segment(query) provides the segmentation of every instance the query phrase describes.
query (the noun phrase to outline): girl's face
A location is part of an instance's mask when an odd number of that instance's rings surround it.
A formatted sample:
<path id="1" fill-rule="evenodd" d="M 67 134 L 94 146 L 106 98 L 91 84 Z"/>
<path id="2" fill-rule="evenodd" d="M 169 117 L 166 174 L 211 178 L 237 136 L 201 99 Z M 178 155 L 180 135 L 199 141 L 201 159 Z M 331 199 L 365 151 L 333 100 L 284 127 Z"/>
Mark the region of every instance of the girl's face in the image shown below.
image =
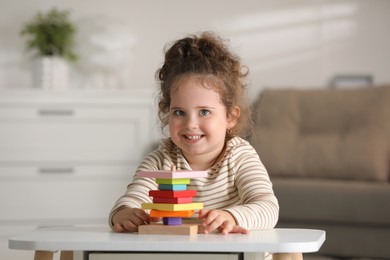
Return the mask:
<path id="1" fill-rule="evenodd" d="M 172 141 L 181 149 L 183 154 L 193 169 L 197 168 L 198 171 L 201 167 L 204 170 L 211 167 L 220 154 L 224 147 L 226 130 L 231 128 L 236 124 L 236 120 L 227 115 L 226 107 L 222 104 L 221 99 L 219 94 L 211 88 L 206 88 L 201 84 L 207 84 L 207 81 L 203 81 L 193 75 L 188 78 L 180 81 L 171 93 L 171 100 L 169 116 L 169 130 Z"/>

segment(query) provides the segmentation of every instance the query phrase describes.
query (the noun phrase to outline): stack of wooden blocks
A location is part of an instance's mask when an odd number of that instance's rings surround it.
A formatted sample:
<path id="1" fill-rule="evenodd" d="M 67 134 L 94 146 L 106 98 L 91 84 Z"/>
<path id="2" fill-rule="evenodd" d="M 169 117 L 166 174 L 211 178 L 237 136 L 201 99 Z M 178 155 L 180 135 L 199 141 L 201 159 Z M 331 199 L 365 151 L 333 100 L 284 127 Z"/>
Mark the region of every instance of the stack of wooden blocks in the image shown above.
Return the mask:
<path id="1" fill-rule="evenodd" d="M 159 188 L 158 190 L 153 190 L 149 191 L 149 196 L 153 197 L 153 203 L 142 203 L 142 209 L 150 209 L 150 217 L 160 217 L 164 220 L 162 224 L 141 225 L 139 228 L 139 234 L 174 234 L 183 235 L 198 234 L 198 224 L 183 224 L 183 218 L 190 218 L 195 214 L 195 210 L 203 209 L 203 203 L 195 203 L 192 199 L 196 194 L 196 190 L 188 190 L 186 185 L 190 184 L 190 179 L 193 178 L 207 177 L 207 171 L 186 171 L 173 169 L 170 171 L 142 171 L 137 174 L 141 177 L 154 178 Z"/>

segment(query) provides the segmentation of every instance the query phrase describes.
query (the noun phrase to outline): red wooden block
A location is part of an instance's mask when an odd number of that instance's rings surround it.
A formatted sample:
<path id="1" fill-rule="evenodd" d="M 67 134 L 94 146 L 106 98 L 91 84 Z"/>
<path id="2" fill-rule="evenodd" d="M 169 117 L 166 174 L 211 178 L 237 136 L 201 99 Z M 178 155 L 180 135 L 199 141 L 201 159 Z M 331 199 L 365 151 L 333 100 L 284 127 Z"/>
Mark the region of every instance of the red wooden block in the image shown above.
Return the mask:
<path id="1" fill-rule="evenodd" d="M 175 204 L 188 203 L 192 203 L 192 197 L 188 197 L 172 198 L 166 198 L 154 197 L 153 199 L 153 203 L 166 203 Z"/>
<path id="2" fill-rule="evenodd" d="M 149 196 L 153 197 L 168 198 L 174 198 L 191 197 L 196 196 L 196 190 L 190 190 L 178 191 L 160 190 L 150 190 L 149 192 Z"/>

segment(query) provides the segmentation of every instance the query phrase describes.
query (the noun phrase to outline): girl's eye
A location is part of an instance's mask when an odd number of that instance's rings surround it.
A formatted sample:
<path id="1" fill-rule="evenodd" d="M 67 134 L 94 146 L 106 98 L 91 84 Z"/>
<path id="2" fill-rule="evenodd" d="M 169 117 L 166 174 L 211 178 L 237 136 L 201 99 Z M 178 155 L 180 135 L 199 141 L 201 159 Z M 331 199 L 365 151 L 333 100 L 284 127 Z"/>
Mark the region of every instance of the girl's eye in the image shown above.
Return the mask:
<path id="1" fill-rule="evenodd" d="M 205 116 L 210 114 L 210 111 L 206 109 L 202 109 L 201 111 L 200 109 L 200 115 Z"/>
<path id="2" fill-rule="evenodd" d="M 184 111 L 180 110 L 175 110 L 174 113 L 175 114 L 173 115 L 180 116 L 184 115 Z"/>

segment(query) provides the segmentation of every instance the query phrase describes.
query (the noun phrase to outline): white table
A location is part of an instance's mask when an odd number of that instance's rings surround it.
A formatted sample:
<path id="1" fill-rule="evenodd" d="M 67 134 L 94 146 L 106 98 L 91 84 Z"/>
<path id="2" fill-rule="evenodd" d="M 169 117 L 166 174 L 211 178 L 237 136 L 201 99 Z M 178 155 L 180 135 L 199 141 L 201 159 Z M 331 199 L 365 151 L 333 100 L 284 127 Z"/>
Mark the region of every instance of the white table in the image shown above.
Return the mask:
<path id="1" fill-rule="evenodd" d="M 225 235 L 219 234 L 175 235 L 142 235 L 135 233 L 114 233 L 107 227 L 53 227 L 51 228 L 41 228 L 9 239 L 9 248 L 20 250 L 35 250 L 35 260 L 53 259 L 53 252 L 61 251 L 61 260 L 76 259 L 106 259 L 102 257 L 109 252 L 125 254 L 140 253 L 147 255 L 157 252 L 174 254 L 200 252 L 217 256 L 221 253 L 232 254 L 226 258 L 214 258 L 217 259 L 261 259 L 265 252 L 274 253 L 274 258 L 285 259 L 300 259 L 303 253 L 317 252 L 325 241 L 325 231 L 308 229 L 277 229 L 251 232 L 247 235 L 241 234 L 233 234 Z M 153 259 L 163 259 L 159 256 Z M 212 257 L 207 257 L 206 259 L 212 259 Z M 107 259 L 114 259 L 112 256 Z M 235 254 L 239 258 L 234 258 Z M 115 259 L 124 259 L 119 257 Z"/>

